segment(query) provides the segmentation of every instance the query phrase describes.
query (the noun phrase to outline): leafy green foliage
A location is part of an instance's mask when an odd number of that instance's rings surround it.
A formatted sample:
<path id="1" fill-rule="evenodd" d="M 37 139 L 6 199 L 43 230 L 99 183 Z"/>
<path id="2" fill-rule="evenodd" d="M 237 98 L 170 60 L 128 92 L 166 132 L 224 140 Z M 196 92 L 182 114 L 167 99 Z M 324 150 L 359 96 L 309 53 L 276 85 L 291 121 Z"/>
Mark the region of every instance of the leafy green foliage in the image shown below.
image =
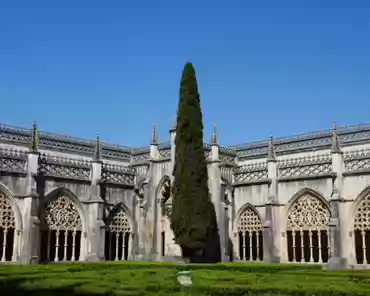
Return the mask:
<path id="1" fill-rule="evenodd" d="M 176 136 L 175 143 L 175 164 L 173 173 L 174 179 L 172 190 L 173 199 L 172 204 L 171 227 L 174 233 L 176 243 L 180 245 L 183 253 L 183 257 L 191 259 L 199 250 L 205 257 L 210 254 L 204 254 L 208 250 L 207 246 L 212 240 L 213 250 L 219 250 L 219 241 L 217 223 L 214 207 L 211 201 L 208 186 L 208 175 L 203 143 L 203 126 L 199 92 L 194 68 L 191 63 L 187 63 L 184 68 L 182 75 L 180 91 L 180 96 L 177 114 Z"/>
<path id="2" fill-rule="evenodd" d="M 199 295 L 217 296 L 238 295 L 281 295 L 347 296 L 352 295 L 357 296 L 370 295 L 370 272 L 366 270 L 360 271 L 323 271 L 320 265 L 292 264 L 237 263 L 223 264 L 190 264 L 186 266 L 167 263 L 131 262 L 103 262 L 101 263 L 77 263 L 41 265 L 6 265 L 0 266 L 0 287 L 1 295 L 67 295 L 71 296 L 80 295 Z M 182 292 L 181 286 L 176 279 L 178 270 L 192 270 L 191 274 L 193 285 Z"/>

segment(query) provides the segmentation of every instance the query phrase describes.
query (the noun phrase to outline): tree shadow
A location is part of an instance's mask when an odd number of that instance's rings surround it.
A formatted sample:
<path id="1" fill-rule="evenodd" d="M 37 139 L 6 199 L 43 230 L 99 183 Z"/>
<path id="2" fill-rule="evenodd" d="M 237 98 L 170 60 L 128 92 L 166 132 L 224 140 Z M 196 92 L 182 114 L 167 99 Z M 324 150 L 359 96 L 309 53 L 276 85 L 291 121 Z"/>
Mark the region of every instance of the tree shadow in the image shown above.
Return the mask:
<path id="1" fill-rule="evenodd" d="M 21 280 L 2 280 L 0 283 L 0 290 L 2 296 L 38 296 L 61 295 L 77 296 L 88 295 L 99 295 L 98 293 L 90 292 L 85 293 L 76 291 L 76 287 L 77 288 L 83 284 L 75 284 L 67 285 L 62 287 L 54 288 L 49 288 L 27 289 L 21 285 L 28 281 L 25 279 Z"/>

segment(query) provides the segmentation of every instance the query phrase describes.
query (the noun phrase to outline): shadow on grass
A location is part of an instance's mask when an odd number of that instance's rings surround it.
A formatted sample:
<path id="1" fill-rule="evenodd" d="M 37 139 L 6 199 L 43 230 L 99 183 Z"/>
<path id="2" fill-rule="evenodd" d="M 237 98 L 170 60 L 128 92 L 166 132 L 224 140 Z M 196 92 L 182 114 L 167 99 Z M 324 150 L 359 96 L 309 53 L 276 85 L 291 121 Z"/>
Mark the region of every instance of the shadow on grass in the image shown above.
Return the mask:
<path id="1" fill-rule="evenodd" d="M 134 271 L 126 270 L 118 275 L 117 271 L 109 272 L 103 269 L 99 271 L 71 273 L 67 271 L 63 275 L 58 272 L 54 273 L 52 272 L 41 274 L 24 274 L 16 273 L 6 276 L 0 276 L 0 295 L 5 296 L 16 295 L 20 296 L 37 295 L 45 296 L 52 295 L 67 295 L 71 296 L 94 295 L 129 295 L 133 296 L 150 295 L 175 295 L 180 290 L 175 283 L 175 277 L 170 271 L 170 277 L 168 273 L 159 273 L 155 270 L 146 270 Z"/>
<path id="2" fill-rule="evenodd" d="M 16 280 L 12 281 L 5 281 L 0 282 L 0 290 L 2 296 L 24 296 L 35 295 L 39 296 L 60 295 L 68 295 L 72 296 L 85 295 L 94 295 L 94 293 L 89 293 L 77 292 L 75 289 L 82 285 L 80 284 L 67 285 L 63 287 L 45 289 L 27 289 L 21 286 L 26 280 Z"/>

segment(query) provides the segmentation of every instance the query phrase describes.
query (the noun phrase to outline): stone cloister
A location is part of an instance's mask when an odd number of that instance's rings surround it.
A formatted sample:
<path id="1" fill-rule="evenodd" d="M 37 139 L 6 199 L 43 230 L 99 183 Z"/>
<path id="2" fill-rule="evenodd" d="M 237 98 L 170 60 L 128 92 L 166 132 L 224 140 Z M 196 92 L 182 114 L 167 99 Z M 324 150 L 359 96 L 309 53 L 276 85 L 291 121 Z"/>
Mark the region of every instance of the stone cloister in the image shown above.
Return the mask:
<path id="1" fill-rule="evenodd" d="M 135 148 L 104 143 L 98 138 L 94 141 L 63 136 L 40 131 L 35 123 L 31 129 L 0 125 L 0 261 L 25 263 L 110 260 L 166 260 L 181 256 L 181 251 L 174 241 L 170 225 L 172 169 L 174 164 L 175 129 L 171 127 L 168 142 L 159 142 L 154 127 L 149 147 Z M 223 260 L 276 262 L 319 263 L 340 266 L 368 265 L 370 261 L 370 124 L 335 128 L 330 130 L 225 147 L 220 146 L 216 129 L 212 133 L 210 142 L 203 145 L 208 166 L 210 194 L 215 207 L 220 235 Z"/>

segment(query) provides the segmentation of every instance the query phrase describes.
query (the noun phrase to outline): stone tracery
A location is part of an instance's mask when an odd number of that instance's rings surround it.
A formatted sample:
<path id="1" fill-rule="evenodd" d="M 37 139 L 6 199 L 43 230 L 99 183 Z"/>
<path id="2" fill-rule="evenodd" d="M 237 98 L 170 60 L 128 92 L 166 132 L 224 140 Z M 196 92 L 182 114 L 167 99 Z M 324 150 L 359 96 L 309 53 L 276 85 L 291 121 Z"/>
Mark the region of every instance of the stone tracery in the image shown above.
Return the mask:
<path id="1" fill-rule="evenodd" d="M 262 249 L 263 245 L 263 241 L 262 224 L 260 218 L 255 210 L 249 205 L 240 216 L 237 224 L 238 240 L 238 244 L 239 250 L 238 255 L 240 259 L 245 260 L 262 260 L 263 256 L 263 251 Z"/>
<path id="2" fill-rule="evenodd" d="M 43 225 L 42 239 L 44 242 L 42 245 L 41 256 L 44 261 L 74 261 L 79 259 L 81 242 L 82 220 L 79 212 L 75 204 L 69 196 L 62 195 L 52 200 L 47 203 L 43 215 L 42 227 Z"/>
<path id="3" fill-rule="evenodd" d="M 15 217 L 13 209 L 7 196 L 0 190 L 0 244 L 1 250 L 0 254 L 1 262 L 7 261 L 11 260 L 13 251 L 14 237 L 16 225 Z"/>
<path id="4" fill-rule="evenodd" d="M 130 233 L 131 229 L 128 217 L 125 211 L 120 206 L 118 209 L 113 212 L 109 223 L 108 228 L 110 232 L 121 233 Z"/>
<path id="5" fill-rule="evenodd" d="M 49 229 L 58 231 L 63 230 L 81 230 L 82 224 L 80 215 L 76 207 L 71 199 L 65 196 L 62 196 L 48 203 L 45 210 L 45 222 Z"/>
<path id="6" fill-rule="evenodd" d="M 307 192 L 299 197 L 291 206 L 288 213 L 286 230 L 287 234 L 288 252 L 289 261 L 296 262 L 326 262 L 328 259 L 328 237 L 329 227 L 330 211 L 326 204 L 317 197 Z"/>
<path id="7" fill-rule="evenodd" d="M 370 244 L 369 240 L 370 234 L 370 195 L 368 194 L 362 198 L 356 208 L 354 216 L 354 235 L 356 255 L 356 260 L 358 264 L 367 264 L 370 260 Z"/>
<path id="8" fill-rule="evenodd" d="M 113 209 L 109 216 L 107 224 L 106 243 L 106 247 L 105 254 L 106 260 L 113 260 L 117 261 L 122 260 L 127 260 L 129 252 L 129 243 L 130 235 L 132 230 L 128 215 L 124 208 L 119 204 L 115 209 Z"/>

